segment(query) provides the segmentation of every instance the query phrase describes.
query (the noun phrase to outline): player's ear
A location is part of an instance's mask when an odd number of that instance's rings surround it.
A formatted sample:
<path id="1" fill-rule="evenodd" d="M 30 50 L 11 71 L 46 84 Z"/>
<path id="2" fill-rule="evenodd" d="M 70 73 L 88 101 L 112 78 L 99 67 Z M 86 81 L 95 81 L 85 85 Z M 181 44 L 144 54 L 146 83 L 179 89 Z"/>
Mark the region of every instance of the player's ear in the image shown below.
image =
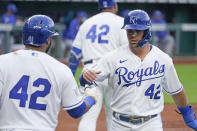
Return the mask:
<path id="1" fill-rule="evenodd" d="M 45 52 L 47 53 L 49 50 L 51 46 L 51 42 L 52 40 L 53 39 L 49 38 L 48 39 L 44 45 L 43 44 Z"/>
<path id="2" fill-rule="evenodd" d="M 51 42 L 51 38 L 47 38 L 49 39 L 46 41 L 47 48 L 49 46 Z"/>
<path id="3" fill-rule="evenodd" d="M 118 12 L 118 4 L 116 2 L 113 7 L 114 13 L 117 14 Z"/>

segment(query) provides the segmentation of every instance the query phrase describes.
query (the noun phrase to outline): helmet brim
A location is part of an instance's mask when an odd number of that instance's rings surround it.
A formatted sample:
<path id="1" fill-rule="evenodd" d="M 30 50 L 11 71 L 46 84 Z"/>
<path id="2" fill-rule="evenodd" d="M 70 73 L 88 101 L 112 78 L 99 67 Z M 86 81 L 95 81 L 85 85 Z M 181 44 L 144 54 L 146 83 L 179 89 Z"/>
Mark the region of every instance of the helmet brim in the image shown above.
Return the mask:
<path id="1" fill-rule="evenodd" d="M 120 29 L 125 29 L 126 30 L 130 29 L 135 30 L 146 30 L 150 27 L 148 26 L 140 25 L 128 24 L 126 25 L 125 25 Z"/>

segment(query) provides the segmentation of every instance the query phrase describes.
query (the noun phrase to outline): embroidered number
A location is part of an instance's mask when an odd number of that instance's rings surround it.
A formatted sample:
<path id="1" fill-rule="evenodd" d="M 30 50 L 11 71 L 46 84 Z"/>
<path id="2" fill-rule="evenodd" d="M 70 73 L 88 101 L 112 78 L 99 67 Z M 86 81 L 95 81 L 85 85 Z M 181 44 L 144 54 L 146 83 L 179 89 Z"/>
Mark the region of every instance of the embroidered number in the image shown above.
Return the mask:
<path id="1" fill-rule="evenodd" d="M 103 39 L 103 36 L 105 36 L 109 33 L 110 27 L 109 26 L 105 24 L 105 25 L 100 26 L 99 29 L 101 31 L 98 35 L 98 43 L 101 44 L 108 44 L 108 40 Z M 97 37 L 96 32 L 97 32 L 96 27 L 97 29 L 97 25 L 93 25 L 90 29 L 86 35 L 86 39 L 91 39 L 91 42 L 94 43 Z"/>
<path id="2" fill-rule="evenodd" d="M 93 25 L 90 29 L 86 35 L 86 39 L 91 39 L 91 42 L 94 43 L 96 38 L 96 25 Z"/>
<path id="3" fill-rule="evenodd" d="M 107 25 L 102 25 L 99 29 L 104 31 L 102 32 L 98 35 L 98 43 L 106 43 L 107 45 L 108 41 L 109 40 L 103 40 L 102 37 L 103 36 L 107 35 L 109 31 L 109 26 Z"/>
<path id="4" fill-rule="evenodd" d="M 35 87 L 44 86 L 44 90 L 42 91 L 37 91 L 32 94 L 31 94 L 30 98 L 29 107 L 31 109 L 42 110 L 46 110 L 46 104 L 40 104 L 36 102 L 38 97 L 43 97 L 47 96 L 50 92 L 51 86 L 50 82 L 46 79 L 42 78 L 38 78 L 33 82 L 33 86 Z M 29 76 L 23 75 L 17 83 L 11 90 L 9 96 L 9 98 L 14 99 L 19 99 L 20 101 L 19 107 L 25 107 L 26 105 L 26 101 L 28 100 L 28 96 L 27 92 L 29 80 Z"/>
<path id="5" fill-rule="evenodd" d="M 160 99 L 160 96 L 159 95 L 161 91 L 160 90 L 160 85 L 157 86 L 155 94 L 154 92 L 155 88 L 155 84 L 152 84 L 145 92 L 145 96 L 149 96 L 151 100 L 152 99 Z"/>
<path id="6" fill-rule="evenodd" d="M 9 97 L 9 98 L 14 99 L 19 99 L 20 101 L 19 107 L 20 105 L 20 107 L 24 107 L 26 106 L 26 102 L 28 98 L 27 89 L 29 80 L 29 76 L 23 75 L 16 85 L 14 86 L 10 92 Z M 20 91 L 21 89 L 21 93 L 17 93 Z"/>

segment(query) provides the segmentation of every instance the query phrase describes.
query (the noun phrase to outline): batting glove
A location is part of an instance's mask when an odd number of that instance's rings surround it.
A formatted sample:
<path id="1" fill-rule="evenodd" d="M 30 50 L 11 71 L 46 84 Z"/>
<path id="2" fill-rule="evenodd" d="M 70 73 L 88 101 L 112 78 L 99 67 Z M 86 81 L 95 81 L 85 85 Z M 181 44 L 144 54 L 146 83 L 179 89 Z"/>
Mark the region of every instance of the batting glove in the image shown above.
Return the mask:
<path id="1" fill-rule="evenodd" d="M 97 88 L 92 86 L 85 86 L 85 92 L 84 90 L 85 96 L 92 96 L 95 101 L 95 105 L 96 104 L 98 99 Z"/>
<path id="2" fill-rule="evenodd" d="M 186 107 L 182 108 L 178 107 L 179 111 L 180 111 L 185 123 L 186 123 L 186 125 L 195 130 L 196 131 L 197 131 L 197 122 L 196 117 L 194 113 L 194 111 L 192 107 L 192 106 L 187 105 Z"/>

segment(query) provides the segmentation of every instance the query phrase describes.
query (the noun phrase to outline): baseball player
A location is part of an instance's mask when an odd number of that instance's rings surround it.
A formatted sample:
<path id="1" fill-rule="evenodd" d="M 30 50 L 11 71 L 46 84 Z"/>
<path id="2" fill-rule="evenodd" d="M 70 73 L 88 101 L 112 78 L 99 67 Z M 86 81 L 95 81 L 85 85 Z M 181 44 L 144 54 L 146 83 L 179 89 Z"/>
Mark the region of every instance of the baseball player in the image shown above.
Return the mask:
<path id="1" fill-rule="evenodd" d="M 118 7 L 117 3 L 113 0 L 99 0 L 98 2 L 99 8 L 102 12 L 93 16 L 87 20 L 81 25 L 78 33 L 74 41 L 72 50 L 71 51 L 71 55 L 69 59 L 69 66 L 71 69 L 74 75 L 78 66 L 79 61 L 82 56 L 82 61 L 85 68 L 93 64 L 101 58 L 107 53 L 123 45 L 124 44 L 128 43 L 128 41 L 126 35 L 126 31 L 120 29 L 124 21 L 122 17 L 115 15 L 118 11 Z M 101 83 L 97 83 L 98 85 L 98 94 L 100 94 L 100 96 L 98 102 L 87 114 L 83 116 L 80 122 L 78 130 L 81 131 L 95 131 L 96 127 L 96 122 L 98 117 L 101 110 L 102 104 L 104 101 L 107 120 L 107 128 L 109 129 L 111 121 L 111 116 L 112 114 L 110 106 L 111 94 L 110 88 L 108 88 L 108 80 L 106 80 Z"/>
<path id="2" fill-rule="evenodd" d="M 185 122 L 188 126 L 196 130 L 197 130 L 197 121 L 192 107 L 187 103 L 186 96 L 184 89 L 179 80 L 172 61 L 170 57 L 155 46 L 151 45 L 148 41 L 151 36 L 151 25 L 150 18 L 146 12 L 142 10 L 134 10 L 129 12 L 127 16 L 124 19 L 124 24 L 122 28 L 126 30 L 129 44 L 119 48 L 105 56 L 93 66 L 86 69 L 80 77 L 80 83 L 82 84 L 91 82 L 96 80 L 98 81 L 102 81 L 107 78 L 108 78 L 110 86 L 113 88 L 112 93 L 111 106 L 113 111 L 112 124 L 111 131 L 163 131 L 161 117 L 160 113 L 162 112 L 164 105 L 163 90 L 172 96 L 174 101 L 182 115 Z"/>
<path id="3" fill-rule="evenodd" d="M 23 130 L 34 131 L 38 130 L 41 131 L 54 131 L 56 127 L 57 123 L 58 114 L 62 106 L 64 110 L 67 110 L 68 114 L 74 118 L 78 118 L 91 108 L 96 102 L 96 93 L 95 88 L 90 89 L 86 90 L 86 97 L 83 97 L 79 91 L 75 80 L 69 68 L 65 65 L 61 63 L 45 53 L 49 48 L 51 44 L 51 37 L 57 36 L 59 34 L 54 31 L 54 23 L 52 19 L 47 16 L 43 15 L 34 15 L 27 20 L 24 25 L 23 30 L 23 41 L 26 49 L 19 50 L 15 52 L 13 52 L 0 56 L 0 131 L 25 131 Z"/>
<path id="4" fill-rule="evenodd" d="M 7 9 L 7 11 L 5 13 L 4 12 L 2 16 L 0 16 L 0 23 L 7 24 L 15 25 L 16 23 L 16 17 L 15 15 L 18 11 L 18 9 L 15 4 L 12 3 L 8 4 Z M 6 37 L 5 32 L 0 31 L 0 52 L 1 54 L 5 53 L 6 46 L 5 42 L 6 44 Z M 13 50 L 14 48 L 15 39 L 13 33 L 15 32 L 12 32 L 9 39 L 10 45 L 11 46 L 10 50 Z"/>
<path id="5" fill-rule="evenodd" d="M 154 42 L 155 42 L 154 44 L 166 53 L 171 56 L 173 55 L 173 49 L 175 46 L 175 41 L 172 35 L 166 30 L 162 30 L 160 31 L 156 31 L 155 33 Z M 153 24 L 160 24 L 165 26 L 166 24 L 166 20 L 164 19 L 164 15 L 161 11 L 157 10 L 155 10 L 152 15 L 151 22 Z"/>

